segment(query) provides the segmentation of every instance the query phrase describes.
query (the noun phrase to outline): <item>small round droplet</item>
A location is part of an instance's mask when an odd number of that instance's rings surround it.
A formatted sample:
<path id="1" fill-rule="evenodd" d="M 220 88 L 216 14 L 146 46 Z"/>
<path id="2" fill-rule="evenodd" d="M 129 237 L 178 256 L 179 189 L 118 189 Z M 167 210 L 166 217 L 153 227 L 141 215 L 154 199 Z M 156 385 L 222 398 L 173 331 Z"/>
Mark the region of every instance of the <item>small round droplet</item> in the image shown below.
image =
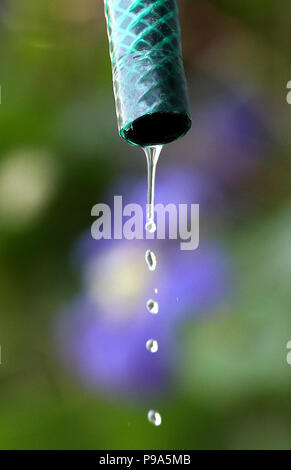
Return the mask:
<path id="1" fill-rule="evenodd" d="M 155 220 L 149 219 L 151 220 L 148 220 L 145 226 L 146 231 L 149 231 L 147 232 L 152 233 L 156 232 L 156 225 L 154 221 Z"/>
<path id="2" fill-rule="evenodd" d="M 161 416 L 159 412 L 154 410 L 149 410 L 147 417 L 149 422 L 155 425 L 156 426 L 160 426 L 162 422 L 162 420 Z"/>
<path id="3" fill-rule="evenodd" d="M 146 306 L 147 306 L 147 310 L 152 314 L 157 314 L 159 310 L 159 306 L 158 302 L 155 301 L 151 299 L 149 301 L 148 299 Z"/>
<path id="4" fill-rule="evenodd" d="M 156 294 L 158 293 L 158 289 L 156 287 L 154 290 L 155 295 Z"/>
<path id="5" fill-rule="evenodd" d="M 154 252 L 150 250 L 147 250 L 145 254 L 145 259 L 148 267 L 150 271 L 154 271 L 156 268 L 157 263 L 156 256 Z"/>
<path id="6" fill-rule="evenodd" d="M 158 343 L 157 341 L 153 339 L 149 339 L 146 343 L 146 349 L 152 353 L 156 353 L 158 350 Z"/>

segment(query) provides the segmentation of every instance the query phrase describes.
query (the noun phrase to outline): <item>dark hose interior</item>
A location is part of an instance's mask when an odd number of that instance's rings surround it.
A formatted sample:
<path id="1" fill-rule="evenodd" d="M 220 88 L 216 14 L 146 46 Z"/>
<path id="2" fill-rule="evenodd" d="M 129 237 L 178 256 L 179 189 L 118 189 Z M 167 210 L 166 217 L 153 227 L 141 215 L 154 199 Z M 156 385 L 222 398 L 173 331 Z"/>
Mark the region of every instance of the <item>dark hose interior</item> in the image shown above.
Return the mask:
<path id="1" fill-rule="evenodd" d="M 159 145 L 169 143 L 184 135 L 189 129 L 191 125 L 191 122 L 189 118 L 186 114 L 157 112 L 158 113 L 148 114 L 134 121 L 131 125 L 129 129 L 123 131 L 124 138 L 132 143 L 142 146 Z"/>

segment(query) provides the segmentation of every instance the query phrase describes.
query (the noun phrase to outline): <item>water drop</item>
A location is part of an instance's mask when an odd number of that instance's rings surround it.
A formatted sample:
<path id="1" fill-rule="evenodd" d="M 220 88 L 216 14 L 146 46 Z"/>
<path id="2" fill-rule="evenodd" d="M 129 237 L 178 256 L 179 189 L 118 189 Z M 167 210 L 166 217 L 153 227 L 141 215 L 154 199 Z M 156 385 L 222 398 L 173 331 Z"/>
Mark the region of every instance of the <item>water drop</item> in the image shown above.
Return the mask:
<path id="1" fill-rule="evenodd" d="M 156 228 L 157 228 L 155 223 L 153 219 L 148 219 L 146 225 L 145 223 L 145 228 L 147 232 L 151 233 L 155 233 L 156 232 Z"/>
<path id="2" fill-rule="evenodd" d="M 159 306 L 158 302 L 155 301 L 151 299 L 149 300 L 148 300 L 146 305 L 149 312 L 153 314 L 157 314 L 159 310 Z"/>
<path id="3" fill-rule="evenodd" d="M 150 250 L 147 250 L 145 254 L 145 259 L 147 264 L 150 271 L 154 271 L 156 268 L 157 263 L 156 256 L 154 252 Z"/>
<path id="4" fill-rule="evenodd" d="M 162 420 L 161 416 L 159 412 L 154 410 L 149 410 L 147 417 L 149 422 L 155 425 L 156 426 L 160 426 L 162 422 Z"/>
<path id="5" fill-rule="evenodd" d="M 158 289 L 156 287 L 154 290 L 155 295 L 156 294 L 158 293 Z"/>
<path id="6" fill-rule="evenodd" d="M 149 339 L 146 343 L 146 349 L 152 353 L 156 353 L 158 350 L 158 343 L 157 341 L 153 339 Z"/>
<path id="7" fill-rule="evenodd" d="M 163 147 L 162 145 L 158 145 L 154 146 L 145 147 L 144 149 L 147 161 L 148 177 L 148 191 L 147 216 L 147 220 L 145 228 L 148 232 L 153 233 L 156 231 L 156 225 L 154 221 L 154 208 L 155 186 L 155 182 L 156 168 L 160 153 Z"/>

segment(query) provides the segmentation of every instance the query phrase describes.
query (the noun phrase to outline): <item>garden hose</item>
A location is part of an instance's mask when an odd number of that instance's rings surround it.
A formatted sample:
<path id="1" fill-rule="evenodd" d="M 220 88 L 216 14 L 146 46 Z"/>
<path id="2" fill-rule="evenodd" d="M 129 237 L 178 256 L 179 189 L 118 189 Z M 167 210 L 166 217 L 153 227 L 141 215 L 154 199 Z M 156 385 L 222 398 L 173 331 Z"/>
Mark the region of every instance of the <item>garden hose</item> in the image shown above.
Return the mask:
<path id="1" fill-rule="evenodd" d="M 191 125 L 185 76 L 183 64 L 177 1 L 173 0 L 105 0 L 105 13 L 107 24 L 113 79 L 113 83 L 119 132 L 122 138 L 131 144 L 144 147 L 169 143 L 186 134 Z"/>

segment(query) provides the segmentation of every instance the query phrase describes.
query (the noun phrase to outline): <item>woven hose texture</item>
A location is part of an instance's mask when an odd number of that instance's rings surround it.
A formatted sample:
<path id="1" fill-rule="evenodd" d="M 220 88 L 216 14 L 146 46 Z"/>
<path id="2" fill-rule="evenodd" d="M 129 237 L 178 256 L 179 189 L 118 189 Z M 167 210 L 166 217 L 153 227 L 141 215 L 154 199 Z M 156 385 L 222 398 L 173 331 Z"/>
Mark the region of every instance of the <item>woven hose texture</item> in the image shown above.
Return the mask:
<path id="1" fill-rule="evenodd" d="M 189 129 L 191 125 L 185 76 L 182 57 L 177 0 L 105 0 L 105 14 L 107 22 L 110 52 L 112 65 L 114 91 L 119 131 L 121 136 L 131 144 L 144 146 L 168 143 L 184 135 Z"/>

